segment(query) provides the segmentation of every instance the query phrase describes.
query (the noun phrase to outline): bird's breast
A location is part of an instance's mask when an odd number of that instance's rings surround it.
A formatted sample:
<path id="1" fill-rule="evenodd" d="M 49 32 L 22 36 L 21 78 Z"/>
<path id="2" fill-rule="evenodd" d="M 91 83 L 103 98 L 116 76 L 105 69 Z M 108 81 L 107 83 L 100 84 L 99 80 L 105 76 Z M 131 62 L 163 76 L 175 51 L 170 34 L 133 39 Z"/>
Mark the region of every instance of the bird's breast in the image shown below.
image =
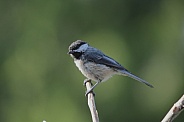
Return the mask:
<path id="1" fill-rule="evenodd" d="M 94 81 L 105 81 L 111 77 L 112 75 L 116 73 L 112 68 L 105 66 L 107 65 L 97 64 L 93 62 L 87 62 L 85 63 L 81 60 L 76 60 L 74 61 L 76 65 L 85 77 L 86 77 L 93 80 Z"/>

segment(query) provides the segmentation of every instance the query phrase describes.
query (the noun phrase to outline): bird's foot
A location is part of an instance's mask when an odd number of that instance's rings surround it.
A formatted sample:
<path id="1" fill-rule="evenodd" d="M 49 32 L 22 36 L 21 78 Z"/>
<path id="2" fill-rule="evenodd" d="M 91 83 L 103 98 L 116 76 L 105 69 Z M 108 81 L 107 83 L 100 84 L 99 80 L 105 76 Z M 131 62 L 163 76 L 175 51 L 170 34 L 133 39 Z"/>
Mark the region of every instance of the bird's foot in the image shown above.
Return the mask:
<path id="1" fill-rule="evenodd" d="M 92 93 L 94 97 L 95 95 L 94 91 L 93 93 L 93 88 L 91 88 L 91 89 L 85 92 L 85 96 L 87 97 L 89 93 Z M 85 87 L 87 82 L 91 83 L 92 87 L 93 85 L 91 81 L 91 79 L 85 79 L 83 84 Z"/>
<path id="2" fill-rule="evenodd" d="M 93 96 L 95 96 L 95 92 L 94 94 L 93 89 L 88 90 L 90 91 L 86 91 L 85 96 L 87 97 L 90 92 L 91 94 L 92 92 Z"/>
<path id="3" fill-rule="evenodd" d="M 86 86 L 86 83 L 89 82 L 90 82 L 92 86 L 93 84 L 92 85 L 91 79 L 85 79 L 83 85 Z"/>

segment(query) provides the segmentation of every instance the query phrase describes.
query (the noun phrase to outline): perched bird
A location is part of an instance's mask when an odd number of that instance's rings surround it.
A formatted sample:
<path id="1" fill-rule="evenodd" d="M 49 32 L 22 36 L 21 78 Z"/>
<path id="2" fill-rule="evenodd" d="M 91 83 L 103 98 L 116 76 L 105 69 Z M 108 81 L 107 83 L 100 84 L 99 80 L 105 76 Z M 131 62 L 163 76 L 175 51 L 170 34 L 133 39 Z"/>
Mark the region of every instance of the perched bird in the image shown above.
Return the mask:
<path id="1" fill-rule="evenodd" d="M 114 75 L 114 74 L 127 76 L 145 84 L 150 87 L 153 88 L 153 86 L 146 81 L 138 77 L 131 73 L 126 69 L 122 66 L 116 61 L 103 53 L 99 50 L 93 47 L 92 47 L 87 43 L 83 41 L 79 40 L 78 40 L 74 42 L 69 46 L 69 50 L 68 54 L 70 54 L 73 59 L 74 57 L 74 61 L 76 65 L 85 77 L 92 80 L 96 82 L 96 84 L 92 86 L 92 88 L 88 91 L 86 91 L 86 95 L 91 92 L 93 91 L 93 90 L 99 83 L 107 80 Z"/>

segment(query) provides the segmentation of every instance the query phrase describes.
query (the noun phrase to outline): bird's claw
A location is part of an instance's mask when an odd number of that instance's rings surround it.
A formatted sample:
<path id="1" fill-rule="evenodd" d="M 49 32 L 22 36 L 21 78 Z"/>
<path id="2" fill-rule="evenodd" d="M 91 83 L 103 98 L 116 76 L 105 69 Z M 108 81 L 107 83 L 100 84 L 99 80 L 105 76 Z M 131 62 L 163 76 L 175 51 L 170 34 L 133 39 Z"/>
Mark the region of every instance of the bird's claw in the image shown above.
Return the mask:
<path id="1" fill-rule="evenodd" d="M 85 79 L 83 85 L 86 86 L 86 83 L 89 82 L 90 82 L 92 86 L 94 84 L 91 83 L 91 79 Z"/>
<path id="2" fill-rule="evenodd" d="M 90 91 L 86 91 L 85 96 L 87 97 L 90 92 L 91 94 L 92 92 L 93 96 L 95 96 L 95 92 L 94 94 L 93 90 L 88 90 Z"/>
<path id="3" fill-rule="evenodd" d="M 94 94 L 93 89 L 89 89 L 91 90 L 86 91 L 85 96 L 87 97 L 90 92 L 91 94 L 92 92 L 93 96 L 95 96 L 95 92 Z M 85 79 L 83 84 L 85 87 L 87 82 L 91 83 L 92 87 L 93 85 L 91 81 L 91 79 Z"/>

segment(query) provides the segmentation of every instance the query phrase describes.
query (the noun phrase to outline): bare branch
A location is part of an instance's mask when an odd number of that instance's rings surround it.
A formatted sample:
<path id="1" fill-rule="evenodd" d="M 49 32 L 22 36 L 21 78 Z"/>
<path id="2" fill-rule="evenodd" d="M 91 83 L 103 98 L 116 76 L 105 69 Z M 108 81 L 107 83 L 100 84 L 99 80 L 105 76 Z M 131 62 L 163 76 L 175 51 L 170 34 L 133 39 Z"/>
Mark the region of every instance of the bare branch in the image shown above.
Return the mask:
<path id="1" fill-rule="evenodd" d="M 183 109 L 184 111 L 184 94 L 173 106 L 164 118 L 161 122 L 172 122 L 182 111 Z"/>
<path id="2" fill-rule="evenodd" d="M 88 99 L 88 105 L 91 113 L 92 119 L 93 122 L 99 122 L 98 112 L 97 112 L 95 103 L 94 94 L 92 93 L 90 93 L 87 95 Z M 91 80 L 88 80 L 88 82 L 86 82 L 86 87 L 87 91 L 91 89 L 92 85 L 91 84 Z"/>

